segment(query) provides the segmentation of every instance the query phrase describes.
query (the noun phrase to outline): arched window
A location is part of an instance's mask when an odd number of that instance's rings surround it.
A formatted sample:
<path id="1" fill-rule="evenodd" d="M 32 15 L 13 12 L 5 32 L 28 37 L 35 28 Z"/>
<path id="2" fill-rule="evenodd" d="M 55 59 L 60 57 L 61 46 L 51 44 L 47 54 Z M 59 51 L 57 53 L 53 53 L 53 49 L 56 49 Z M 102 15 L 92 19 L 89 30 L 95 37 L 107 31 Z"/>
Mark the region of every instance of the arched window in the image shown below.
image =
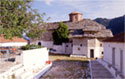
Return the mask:
<path id="1" fill-rule="evenodd" d="M 38 45 L 41 46 L 41 42 L 38 42 Z"/>

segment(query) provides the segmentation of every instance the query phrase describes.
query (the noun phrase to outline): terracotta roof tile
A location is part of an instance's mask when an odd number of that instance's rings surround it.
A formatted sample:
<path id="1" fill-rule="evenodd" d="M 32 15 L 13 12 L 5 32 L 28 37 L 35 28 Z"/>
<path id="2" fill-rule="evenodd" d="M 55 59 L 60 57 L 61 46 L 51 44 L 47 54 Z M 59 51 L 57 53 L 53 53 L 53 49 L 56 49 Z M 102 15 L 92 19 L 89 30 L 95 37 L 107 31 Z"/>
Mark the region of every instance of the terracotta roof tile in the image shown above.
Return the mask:
<path id="1" fill-rule="evenodd" d="M 9 42 L 26 42 L 28 41 L 22 38 L 14 37 L 13 36 L 12 40 L 8 39 L 5 39 L 3 35 L 0 35 L 0 43 Z"/>
<path id="2" fill-rule="evenodd" d="M 75 11 L 71 13 L 69 14 L 82 14 L 82 13 Z"/>

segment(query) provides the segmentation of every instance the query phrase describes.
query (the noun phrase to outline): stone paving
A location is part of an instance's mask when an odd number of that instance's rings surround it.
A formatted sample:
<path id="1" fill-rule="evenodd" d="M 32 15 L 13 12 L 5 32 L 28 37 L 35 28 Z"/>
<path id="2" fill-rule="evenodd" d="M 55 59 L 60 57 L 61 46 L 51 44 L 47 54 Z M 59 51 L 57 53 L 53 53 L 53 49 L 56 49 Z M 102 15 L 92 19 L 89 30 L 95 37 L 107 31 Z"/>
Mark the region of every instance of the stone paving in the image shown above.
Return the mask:
<path id="1" fill-rule="evenodd" d="M 79 61 L 64 60 L 57 60 L 59 61 L 54 61 L 53 64 L 52 68 L 39 79 L 81 79 L 85 78 L 85 74 L 88 74 L 84 71 L 89 67 L 87 65 L 89 64 L 87 62 Z M 89 77 L 89 74 L 88 75 Z"/>
<path id="2" fill-rule="evenodd" d="M 96 61 L 92 61 L 92 67 L 93 79 L 114 79 L 110 72 L 105 68 L 104 67 L 104 66 L 100 64 L 100 63 Z"/>

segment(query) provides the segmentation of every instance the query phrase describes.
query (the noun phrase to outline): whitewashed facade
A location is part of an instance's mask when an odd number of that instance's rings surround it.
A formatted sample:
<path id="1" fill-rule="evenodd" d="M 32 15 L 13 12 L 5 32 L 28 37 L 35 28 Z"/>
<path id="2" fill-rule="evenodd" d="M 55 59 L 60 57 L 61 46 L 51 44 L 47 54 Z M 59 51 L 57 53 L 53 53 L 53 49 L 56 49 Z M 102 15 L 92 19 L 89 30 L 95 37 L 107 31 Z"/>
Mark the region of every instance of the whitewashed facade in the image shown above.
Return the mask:
<path id="1" fill-rule="evenodd" d="M 19 47 L 24 46 L 28 44 L 28 42 L 3 42 L 5 43 L 0 43 L 0 47 Z"/>
<path id="2" fill-rule="evenodd" d="M 0 36 L 0 47 L 19 47 L 24 46 L 28 44 L 28 41 L 22 38 L 16 37 L 11 38 L 13 39 L 8 39 L 4 38 L 3 34 L 1 35 Z"/>
<path id="3" fill-rule="evenodd" d="M 102 57 L 103 47 L 103 43 L 97 39 L 87 39 L 89 38 L 84 39 L 86 38 L 76 39 L 74 37 L 73 42 L 73 51 L 72 55 L 82 55 L 88 57 L 89 58 L 93 57 L 91 58 L 101 58 Z"/>
<path id="4" fill-rule="evenodd" d="M 72 54 L 72 43 L 64 43 L 61 45 L 54 45 L 53 48 L 54 49 L 56 50 L 55 53 L 60 54 Z"/>
<path id="5" fill-rule="evenodd" d="M 37 45 L 43 46 L 49 48 L 53 48 L 53 41 L 48 41 L 38 40 L 34 43 Z M 31 42 L 31 44 L 32 44 L 32 43 Z"/>
<path id="6" fill-rule="evenodd" d="M 104 43 L 104 61 L 108 63 L 106 64 L 110 67 L 108 68 L 115 77 L 119 77 L 118 76 L 120 77 L 121 75 L 121 79 L 123 76 L 125 79 L 125 48 L 124 50 L 125 46 L 125 43 Z"/>
<path id="7" fill-rule="evenodd" d="M 106 67 L 112 74 L 116 79 L 124 79 L 125 77 L 125 45 L 124 38 L 124 34 L 116 36 L 112 37 L 114 38 L 107 39 L 104 43 L 104 59 L 99 59 L 99 62 L 105 66 L 103 67 Z"/>

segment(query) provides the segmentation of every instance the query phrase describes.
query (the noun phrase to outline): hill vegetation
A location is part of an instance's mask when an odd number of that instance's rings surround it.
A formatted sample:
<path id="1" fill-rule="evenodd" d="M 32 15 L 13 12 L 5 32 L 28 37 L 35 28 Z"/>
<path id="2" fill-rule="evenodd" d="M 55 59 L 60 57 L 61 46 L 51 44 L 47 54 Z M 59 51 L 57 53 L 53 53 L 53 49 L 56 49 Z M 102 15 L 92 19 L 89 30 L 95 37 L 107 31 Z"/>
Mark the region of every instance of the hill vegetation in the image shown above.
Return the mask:
<path id="1" fill-rule="evenodd" d="M 125 14 L 124 16 L 118 17 L 111 19 L 102 18 L 98 18 L 93 21 L 95 21 L 105 26 L 106 26 L 106 28 L 111 30 L 112 31 L 114 35 L 118 34 L 122 32 L 124 32 L 125 28 L 124 30 L 125 19 L 124 21 L 125 17 Z"/>

